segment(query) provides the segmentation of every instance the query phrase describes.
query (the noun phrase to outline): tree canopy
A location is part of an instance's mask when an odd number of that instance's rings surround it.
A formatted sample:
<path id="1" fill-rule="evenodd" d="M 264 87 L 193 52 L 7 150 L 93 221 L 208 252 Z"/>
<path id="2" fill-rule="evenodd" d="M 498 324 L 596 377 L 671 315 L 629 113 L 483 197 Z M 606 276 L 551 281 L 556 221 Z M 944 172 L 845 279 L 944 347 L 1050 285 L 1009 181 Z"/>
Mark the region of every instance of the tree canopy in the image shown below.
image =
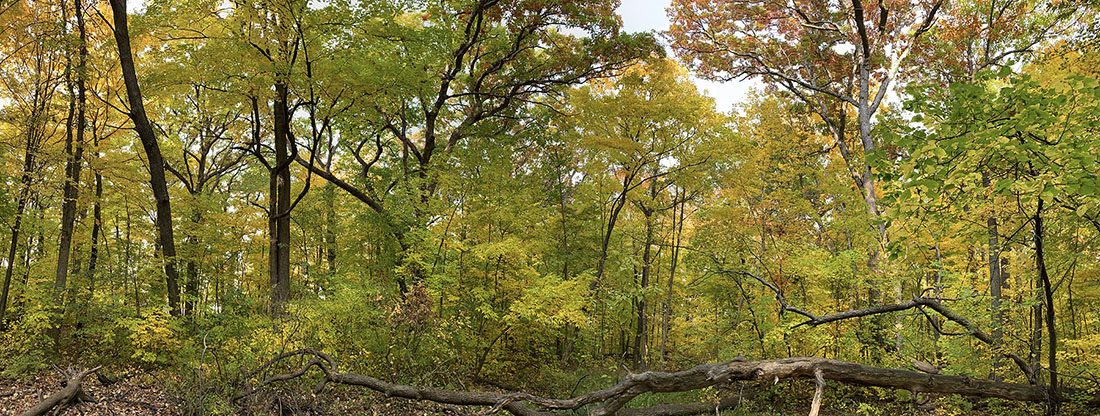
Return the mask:
<path id="1" fill-rule="evenodd" d="M 666 11 L 672 26 L 664 33 L 624 33 L 617 0 L 439 0 L 435 1 L 149 0 L 135 9 L 124 0 L 0 1 L 0 242 L 0 376 L 24 381 L 68 364 L 66 387 L 50 397 L 10 405 L 0 393 L 0 412 L 34 415 L 81 404 L 92 373 L 106 389 L 133 376 L 158 386 L 177 414 L 360 414 L 394 406 L 400 414 L 460 412 L 605 415 L 728 414 L 1094 414 L 1100 406 L 1100 64 L 1095 4 L 1079 1 L 982 0 L 909 2 L 673 0 Z M 761 85 L 724 110 L 695 83 L 696 77 L 726 82 L 754 78 Z"/>

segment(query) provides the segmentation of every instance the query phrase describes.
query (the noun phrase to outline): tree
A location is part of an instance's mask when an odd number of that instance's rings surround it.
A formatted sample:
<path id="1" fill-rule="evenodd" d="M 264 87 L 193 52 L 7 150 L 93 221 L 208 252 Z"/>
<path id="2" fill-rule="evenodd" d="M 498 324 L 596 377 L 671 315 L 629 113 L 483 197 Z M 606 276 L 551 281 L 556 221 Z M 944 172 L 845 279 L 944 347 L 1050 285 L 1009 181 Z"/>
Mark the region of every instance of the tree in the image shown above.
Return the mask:
<path id="1" fill-rule="evenodd" d="M 347 48 L 370 53 L 359 59 L 368 74 L 399 73 L 403 77 L 373 105 L 359 110 L 371 124 L 359 129 L 368 131 L 339 146 L 347 150 L 345 157 L 355 160 L 363 187 L 300 156 L 298 160 L 312 171 L 347 192 L 384 217 L 403 258 L 420 243 L 410 231 L 424 226 L 430 215 L 428 204 L 436 194 L 437 180 L 449 174 L 445 163 L 434 161 L 439 150 L 448 155 L 495 122 L 509 122 L 522 108 L 540 105 L 540 100 L 559 94 L 562 88 L 609 75 L 654 48 L 648 36 L 619 35 L 613 4 L 602 2 L 583 2 L 567 5 L 530 1 L 480 0 L 439 4 L 423 10 L 407 9 L 398 4 L 380 14 L 382 21 L 365 16 L 361 19 L 377 22 L 373 30 L 385 35 L 353 40 Z M 403 264 L 408 276 L 395 277 L 401 294 L 408 293 L 409 282 L 423 279 L 419 266 Z M 386 204 L 386 198 L 407 203 L 412 212 L 396 212 Z M 590 37 L 577 38 L 557 29 L 571 26 L 586 31 Z M 431 45 L 449 45 L 441 50 Z"/>
<path id="2" fill-rule="evenodd" d="M 877 218 L 880 213 L 872 168 L 849 148 L 849 105 L 856 114 L 856 135 L 864 157 L 874 154 L 880 140 L 873 133 L 877 114 L 889 90 L 909 65 L 909 54 L 921 46 L 918 42 L 923 34 L 933 27 L 943 2 L 939 0 L 908 4 L 888 5 L 880 1 L 876 11 L 867 11 L 862 0 L 855 0 L 849 3 L 800 1 L 793 4 L 770 2 L 758 4 L 726 4 L 719 0 L 709 0 L 701 2 L 675 1 L 669 10 L 674 24 L 670 30 L 674 50 L 704 76 L 718 80 L 731 80 L 742 76 L 758 77 L 795 95 L 825 123 L 850 170 L 853 181 L 864 197 L 869 215 Z M 886 241 L 886 223 L 875 224 L 881 240 Z"/>
<path id="3" fill-rule="evenodd" d="M 165 126 L 161 128 L 162 136 L 176 140 L 180 157 L 167 163 L 165 167 L 185 188 L 190 198 L 189 228 L 185 230 L 186 272 L 183 307 L 184 314 L 192 316 L 198 313 L 197 304 L 200 297 L 202 258 L 207 250 L 206 245 L 203 241 L 209 207 L 207 201 L 214 193 L 227 188 L 227 184 L 239 171 L 242 159 L 247 154 L 233 148 L 240 144 L 229 136 L 242 133 L 241 123 L 242 115 L 233 107 L 223 110 L 215 105 L 215 93 L 200 85 L 188 85 L 182 97 L 173 97 L 181 106 L 167 110 L 169 114 L 161 118 Z"/>
<path id="4" fill-rule="evenodd" d="M 83 149 L 85 140 L 86 120 L 86 86 L 85 79 L 87 71 L 87 36 L 84 22 L 82 1 L 74 0 L 73 8 L 76 19 L 76 26 L 78 33 L 77 60 L 74 67 L 71 57 L 71 53 L 67 53 L 66 87 L 70 96 L 68 114 L 66 118 L 66 129 L 65 150 L 66 158 L 64 188 L 59 249 L 54 286 L 55 307 L 60 313 L 64 306 L 64 296 L 70 264 L 71 245 L 76 217 L 78 190 L 80 182 L 80 174 L 83 167 Z M 59 329 L 56 323 L 50 330 L 56 348 L 59 343 Z M 65 25 L 68 25 L 67 7 L 63 6 Z M 74 83 L 76 90 L 75 96 L 73 92 Z"/>
<path id="5" fill-rule="evenodd" d="M 24 216 L 29 202 L 36 196 L 33 187 L 41 163 L 38 158 L 45 139 L 51 135 L 49 123 L 52 102 L 62 83 L 62 77 L 57 76 L 63 71 L 64 53 L 52 47 L 51 40 L 57 36 L 48 28 L 35 22 L 50 20 L 53 9 L 35 8 L 20 8 L 11 14 L 15 26 L 24 29 L 8 31 L 4 34 L 29 33 L 27 38 L 15 37 L 6 42 L 8 56 L 13 63 L 3 78 L 7 96 L 14 100 L 16 115 L 8 116 L 19 120 L 17 129 L 24 154 L 20 176 L 20 186 L 17 193 L 14 217 L 10 226 L 11 236 L 9 243 L 2 292 L 0 292 L 0 321 L 4 318 L 8 305 L 12 277 L 16 262 L 16 256 L 24 223 Z"/>
<path id="6" fill-rule="evenodd" d="M 170 312 L 174 316 L 180 315 L 180 294 L 178 284 L 179 279 L 176 264 L 176 252 L 170 199 L 165 174 L 165 163 L 153 128 L 147 117 L 139 84 L 130 45 L 130 38 L 127 20 L 126 0 L 111 0 L 114 27 L 113 31 L 119 53 L 119 61 L 126 89 L 129 106 L 129 116 L 138 135 L 145 153 L 150 175 L 150 183 L 156 203 L 156 217 L 157 239 L 163 258 Z"/>
<path id="7" fill-rule="evenodd" d="M 960 203 L 957 195 L 984 190 L 994 195 L 1013 199 L 1017 213 L 1033 231 L 1030 244 L 1035 254 L 1035 268 L 1047 336 L 1047 363 L 1050 397 L 1060 397 L 1057 364 L 1058 339 L 1055 324 L 1054 287 L 1051 283 L 1046 249 L 1051 233 L 1044 225 L 1052 207 L 1063 209 L 1090 222 L 1096 232 L 1100 232 L 1100 224 L 1090 215 L 1099 184 L 1092 170 L 1097 158 L 1088 150 L 1095 147 L 1094 115 L 1097 110 L 1094 98 L 1099 91 L 1095 74 L 1085 75 L 1075 70 L 1042 80 L 1027 72 L 1014 76 L 1007 67 L 993 74 L 987 74 L 974 84 L 952 84 L 948 90 L 930 86 L 914 92 L 913 97 L 944 97 L 945 101 L 937 103 L 928 98 L 916 98 L 907 105 L 921 115 L 916 119 L 929 128 L 910 129 L 899 143 L 911 152 L 912 157 L 902 163 L 901 171 L 908 171 L 898 207 L 903 213 Z M 1058 412 L 1055 404 L 1047 412 Z"/>
<path id="8" fill-rule="evenodd" d="M 582 146 L 593 150 L 589 168 L 603 180 L 613 183 L 614 192 L 607 197 L 608 203 L 601 213 L 603 219 L 599 257 L 591 290 L 599 290 L 604 276 L 612 237 L 626 203 L 631 201 L 644 216 L 644 236 L 642 240 L 642 255 L 634 304 L 636 312 L 633 355 L 635 368 L 646 368 L 647 342 L 648 300 L 654 259 L 653 246 L 660 243 L 655 238 L 656 214 L 672 208 L 676 204 L 667 200 L 668 192 L 674 185 L 676 176 L 693 176 L 712 156 L 709 146 L 722 132 L 723 119 L 714 109 L 712 101 L 700 94 L 687 78 L 686 72 L 670 60 L 653 56 L 650 63 L 640 63 L 628 69 L 619 77 L 577 90 L 571 99 L 572 127 Z"/>

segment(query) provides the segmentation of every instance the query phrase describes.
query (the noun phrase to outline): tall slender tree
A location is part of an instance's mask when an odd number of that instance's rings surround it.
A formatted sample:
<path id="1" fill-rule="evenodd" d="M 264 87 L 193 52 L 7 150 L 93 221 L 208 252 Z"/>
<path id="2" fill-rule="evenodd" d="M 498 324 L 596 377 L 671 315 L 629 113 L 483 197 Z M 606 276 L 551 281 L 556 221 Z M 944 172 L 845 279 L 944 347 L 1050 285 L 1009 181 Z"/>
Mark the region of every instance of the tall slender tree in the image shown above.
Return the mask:
<path id="1" fill-rule="evenodd" d="M 157 238 L 164 267 L 170 312 L 173 316 L 180 316 L 180 293 L 178 284 L 179 278 L 170 199 L 165 172 L 165 163 L 155 133 L 146 113 L 134 63 L 128 26 L 126 0 L 110 0 L 114 25 L 113 33 L 118 47 L 119 60 L 130 108 L 128 114 L 133 123 L 145 153 L 150 175 L 150 183 L 156 206 L 156 218 Z"/>

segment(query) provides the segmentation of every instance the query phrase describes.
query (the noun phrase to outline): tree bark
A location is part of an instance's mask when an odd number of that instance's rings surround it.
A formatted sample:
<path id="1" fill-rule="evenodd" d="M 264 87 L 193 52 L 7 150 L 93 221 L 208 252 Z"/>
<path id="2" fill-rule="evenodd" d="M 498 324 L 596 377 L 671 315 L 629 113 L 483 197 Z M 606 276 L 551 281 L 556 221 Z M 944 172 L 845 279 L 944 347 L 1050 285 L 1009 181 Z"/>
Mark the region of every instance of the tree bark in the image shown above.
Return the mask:
<path id="1" fill-rule="evenodd" d="M 651 249 L 653 242 L 654 213 L 651 207 L 643 207 L 643 213 L 645 220 L 646 236 L 643 251 L 641 278 L 639 284 L 639 293 L 637 299 L 637 306 L 636 329 L 634 343 L 634 369 L 643 370 L 647 367 L 646 356 L 648 351 L 647 328 L 647 300 L 646 291 L 649 285 L 651 264 Z"/>
<path id="2" fill-rule="evenodd" d="M 674 198 L 673 227 L 672 233 L 674 233 L 673 242 L 671 263 L 664 311 L 660 352 L 662 363 L 667 360 L 668 348 L 668 336 L 671 324 L 672 308 L 672 295 L 678 261 L 679 249 L 683 228 L 687 198 L 684 196 L 679 202 L 679 213 L 677 214 L 675 209 L 676 203 Z"/>
<path id="3" fill-rule="evenodd" d="M 1047 415 L 1057 415 L 1060 399 L 1060 393 L 1058 381 L 1057 353 L 1057 339 L 1054 316 L 1053 291 L 1045 263 L 1044 252 L 1044 228 L 1042 215 L 1044 203 L 1040 197 L 1033 219 L 1035 238 L 1036 266 L 1045 299 L 1045 322 L 1048 336 L 1047 345 L 1048 350 L 1049 392 L 1050 398 L 1047 409 Z"/>
<path id="4" fill-rule="evenodd" d="M 192 254 L 188 260 L 186 266 L 187 280 L 185 281 L 184 294 L 186 296 L 183 309 L 186 316 L 194 317 L 196 314 L 196 308 L 197 302 L 200 296 L 199 291 L 199 286 L 200 278 L 199 273 L 200 267 L 194 257 L 199 250 L 198 248 L 200 244 L 197 237 L 193 237 L 188 242 L 192 247 Z M 194 227 L 194 232 L 198 232 L 202 225 L 203 219 L 201 207 L 195 207 L 191 219 L 191 226 Z M 200 194 L 192 195 L 193 199 L 201 198 L 201 190 L 199 190 Z"/>
<path id="5" fill-rule="evenodd" d="M 991 336 L 993 340 L 992 345 L 996 348 L 1002 344 L 1003 330 L 1003 321 L 1001 308 L 1003 279 L 1001 270 L 1000 251 L 998 233 L 998 221 L 994 207 L 987 219 L 988 246 L 987 244 L 988 256 L 989 282 L 991 302 L 991 317 L 992 325 Z M 998 357 L 993 360 L 993 379 L 999 379 L 1000 375 L 998 373 L 1001 367 L 1001 361 Z M 990 184 L 989 173 L 983 169 L 982 174 L 983 187 L 988 188 Z"/>
<path id="6" fill-rule="evenodd" d="M 639 287 L 640 292 L 637 299 L 637 325 L 635 335 L 634 369 L 643 370 L 647 367 L 646 357 L 648 353 L 648 328 L 647 291 L 649 284 L 652 266 L 652 247 L 654 243 L 655 206 L 659 190 L 656 178 L 655 179 L 649 182 L 649 201 L 639 204 L 644 217 L 645 225 L 645 238 L 643 252 L 641 276 Z M 653 178 L 657 177 L 660 164 L 658 159 L 653 169 Z"/>
<path id="7" fill-rule="evenodd" d="M 289 299 L 290 285 L 289 269 L 290 229 L 290 207 L 291 203 L 290 186 L 290 165 L 292 161 L 289 155 L 289 127 L 288 88 L 284 82 L 280 81 L 275 84 L 275 98 L 273 108 L 275 163 L 271 171 L 269 221 L 269 256 L 269 273 L 271 313 L 274 317 L 282 315 L 285 302 Z"/>
<path id="8" fill-rule="evenodd" d="M 336 261 L 338 244 L 336 231 L 337 225 L 335 206 L 335 186 L 331 183 L 327 183 L 322 194 L 325 206 L 326 225 L 325 234 L 325 250 L 328 269 L 330 276 L 335 276 L 337 269 Z M 328 168 L 331 169 L 331 161 Z"/>
<path id="9" fill-rule="evenodd" d="M 115 27 L 114 35 L 119 51 L 119 59 L 130 107 L 129 115 L 134 124 L 147 157 L 150 173 L 150 183 L 156 203 L 156 225 L 158 232 L 157 236 L 163 258 L 170 313 L 174 316 L 180 316 L 180 294 L 178 284 L 179 277 L 176 265 L 176 253 L 170 199 L 165 174 L 165 163 L 152 127 L 147 117 L 143 104 L 143 100 L 138 81 L 131 49 L 127 19 L 126 0 L 110 0 Z"/>
<path id="10" fill-rule="evenodd" d="M 95 276 L 99 254 L 99 241 L 102 230 L 102 198 L 103 192 L 102 175 L 96 170 L 94 179 L 95 193 L 95 199 L 93 203 L 93 222 L 91 236 L 91 243 L 89 253 L 89 262 L 88 271 L 90 296 L 94 296 L 95 290 Z M 98 148 L 98 137 L 93 126 L 93 147 Z M 94 155 L 97 159 L 100 156 L 97 149 Z"/>

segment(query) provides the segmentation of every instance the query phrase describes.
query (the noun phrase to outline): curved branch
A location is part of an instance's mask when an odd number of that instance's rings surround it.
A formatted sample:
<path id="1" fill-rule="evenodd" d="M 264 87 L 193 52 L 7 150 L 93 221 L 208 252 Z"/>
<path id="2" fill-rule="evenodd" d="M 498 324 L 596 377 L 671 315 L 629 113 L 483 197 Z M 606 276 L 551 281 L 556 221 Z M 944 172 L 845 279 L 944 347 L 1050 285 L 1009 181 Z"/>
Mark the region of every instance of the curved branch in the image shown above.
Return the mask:
<path id="1" fill-rule="evenodd" d="M 908 302 L 894 304 L 878 305 L 865 308 L 855 309 L 818 316 L 799 308 L 789 305 L 780 288 L 753 273 L 742 271 L 719 270 L 714 273 L 731 274 L 751 277 L 772 291 L 783 310 L 793 312 L 808 318 L 794 327 L 815 326 L 847 319 L 900 311 L 917 308 L 924 314 L 923 307 L 931 309 L 948 319 L 964 327 L 967 331 L 964 335 L 970 335 L 998 350 L 1000 346 L 995 344 L 993 338 L 967 319 L 945 307 L 938 299 L 929 297 L 919 296 Z M 1034 384 L 1038 382 L 1030 365 L 1023 358 L 1016 354 L 999 350 L 1001 355 L 1010 359 L 1018 366 L 1030 383 Z M 935 329 L 941 332 L 940 328 Z M 948 335 L 952 333 L 943 333 Z"/>

